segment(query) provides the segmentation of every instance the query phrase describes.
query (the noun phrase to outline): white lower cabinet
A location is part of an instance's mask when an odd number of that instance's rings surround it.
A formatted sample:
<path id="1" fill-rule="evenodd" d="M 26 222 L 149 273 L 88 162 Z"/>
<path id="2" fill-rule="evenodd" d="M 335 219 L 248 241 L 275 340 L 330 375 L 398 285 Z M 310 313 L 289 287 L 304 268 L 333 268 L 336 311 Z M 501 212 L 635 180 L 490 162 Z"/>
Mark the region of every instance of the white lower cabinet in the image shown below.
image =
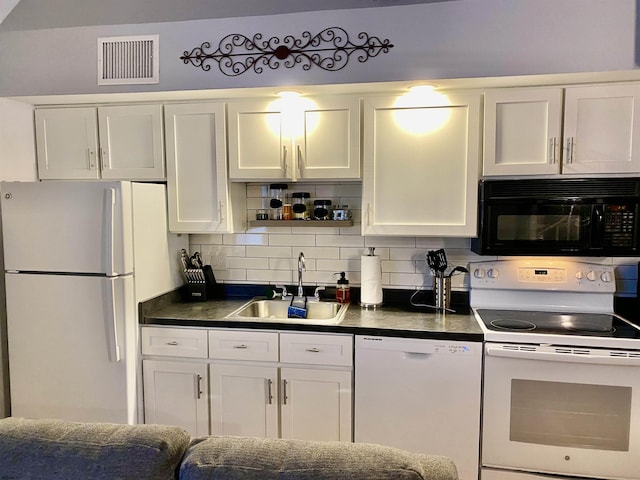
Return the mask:
<path id="1" fill-rule="evenodd" d="M 215 364 L 210 366 L 211 390 L 211 430 L 213 434 L 220 435 L 248 436 L 263 438 L 278 438 L 278 368 L 274 366 L 234 365 L 221 365 Z"/>
<path id="2" fill-rule="evenodd" d="M 183 427 L 193 436 L 200 436 L 209 434 L 209 411 L 207 393 L 208 388 L 207 379 L 207 365 L 203 363 L 192 363 L 172 361 L 143 360 L 145 423 L 172 425 L 177 425 Z"/>
<path id="3" fill-rule="evenodd" d="M 206 329 L 143 326 L 142 330 L 143 378 L 145 423 L 158 423 L 182 426 L 195 436 L 207 434 L 352 442 L 353 366 L 353 336 L 348 334 L 298 333 L 233 329 Z"/>
<path id="4" fill-rule="evenodd" d="M 352 429 L 351 425 L 352 411 L 352 375 L 351 371 L 342 371 L 319 369 L 285 367 L 280 370 L 282 381 L 281 406 L 281 438 L 332 441 L 352 441 Z"/>

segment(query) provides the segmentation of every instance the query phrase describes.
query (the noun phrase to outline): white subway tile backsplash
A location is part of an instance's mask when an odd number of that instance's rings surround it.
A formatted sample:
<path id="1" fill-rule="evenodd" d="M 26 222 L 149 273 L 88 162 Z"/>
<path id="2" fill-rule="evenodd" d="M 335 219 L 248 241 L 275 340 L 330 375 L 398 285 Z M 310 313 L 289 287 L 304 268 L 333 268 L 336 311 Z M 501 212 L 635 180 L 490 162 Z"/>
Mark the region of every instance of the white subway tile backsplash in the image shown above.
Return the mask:
<path id="1" fill-rule="evenodd" d="M 352 247 L 364 247 L 364 237 L 356 235 L 318 235 L 316 238 L 316 246 L 329 246 Z"/>
<path id="2" fill-rule="evenodd" d="M 189 237 L 189 241 L 190 245 L 197 244 L 223 244 L 223 234 L 191 234 Z"/>
<path id="3" fill-rule="evenodd" d="M 229 245 L 269 245 L 269 236 L 265 234 L 258 234 L 252 233 L 250 234 L 224 234 L 223 239 L 224 244 Z"/>
<path id="4" fill-rule="evenodd" d="M 269 269 L 269 258 L 245 257 L 227 257 L 227 267 L 230 269 L 258 269 L 265 270 Z"/>
<path id="5" fill-rule="evenodd" d="M 270 258 L 292 258 L 292 250 L 290 247 L 276 246 L 246 246 L 246 252 L 247 256 L 263 257 Z"/>
<path id="6" fill-rule="evenodd" d="M 300 234 L 296 235 L 291 234 L 283 235 L 277 234 L 269 235 L 269 245 L 276 246 L 315 246 L 316 242 L 316 235 L 304 235 Z"/>
<path id="7" fill-rule="evenodd" d="M 381 261 L 381 268 L 383 272 L 398 273 L 416 273 L 416 266 L 415 262 L 407 260 L 408 261 Z"/>
<path id="8" fill-rule="evenodd" d="M 270 270 L 246 270 L 246 280 L 258 283 L 274 284 L 277 283 L 284 283 L 288 284 L 293 281 L 293 275 L 291 271 L 283 270 L 278 270 L 274 271 Z"/>

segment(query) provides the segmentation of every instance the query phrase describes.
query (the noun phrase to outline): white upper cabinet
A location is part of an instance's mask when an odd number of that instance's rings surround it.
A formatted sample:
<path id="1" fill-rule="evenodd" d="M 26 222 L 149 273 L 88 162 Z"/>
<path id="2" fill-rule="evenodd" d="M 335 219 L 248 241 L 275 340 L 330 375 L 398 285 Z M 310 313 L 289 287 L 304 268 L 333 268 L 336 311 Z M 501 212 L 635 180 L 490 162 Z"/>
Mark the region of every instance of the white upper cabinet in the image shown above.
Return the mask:
<path id="1" fill-rule="evenodd" d="M 350 179 L 360 178 L 360 131 L 359 98 L 349 96 L 330 96 L 313 98 L 301 97 L 230 102 L 228 106 L 229 124 L 229 177 L 237 181 L 272 180 L 295 181 L 299 180 Z"/>
<path id="2" fill-rule="evenodd" d="M 640 172 L 640 112 L 635 108 L 640 106 L 640 85 L 626 84 L 612 84 L 593 86 L 573 86 L 562 89 L 538 87 L 488 90 L 485 94 L 484 162 L 483 175 L 592 174 L 615 174 Z"/>
<path id="3" fill-rule="evenodd" d="M 224 103 L 211 102 L 195 104 L 173 104 L 165 106 L 165 126 L 167 146 L 167 182 L 169 225 L 170 231 L 187 233 L 212 232 L 233 232 L 232 211 L 227 176 Z M 243 200 L 239 198 L 235 207 L 241 210 L 244 204 Z"/>
<path id="4" fill-rule="evenodd" d="M 362 222 L 362 235 L 448 236 L 471 237 L 477 235 L 477 187 L 480 159 L 481 94 L 476 93 L 446 95 L 436 94 L 423 100 L 410 100 L 401 96 L 371 97 L 364 100 L 364 136 Z"/>
<path id="5" fill-rule="evenodd" d="M 601 173 L 625 173 L 640 172 L 640 84 L 570 87 L 565 90 L 564 135 L 564 152 L 563 173 L 568 174 Z"/>
<path id="6" fill-rule="evenodd" d="M 37 156 L 39 179 L 80 179 L 161 180 L 165 179 L 164 164 L 164 144 L 162 124 L 162 105 L 128 105 L 122 106 L 88 107 L 70 107 L 37 109 L 35 114 L 36 124 Z"/>
<path id="7" fill-rule="evenodd" d="M 562 113 L 562 88 L 516 88 L 488 90 L 485 94 L 484 117 L 484 152 L 483 175 L 555 174 L 560 172 L 562 139 L 561 135 Z"/>

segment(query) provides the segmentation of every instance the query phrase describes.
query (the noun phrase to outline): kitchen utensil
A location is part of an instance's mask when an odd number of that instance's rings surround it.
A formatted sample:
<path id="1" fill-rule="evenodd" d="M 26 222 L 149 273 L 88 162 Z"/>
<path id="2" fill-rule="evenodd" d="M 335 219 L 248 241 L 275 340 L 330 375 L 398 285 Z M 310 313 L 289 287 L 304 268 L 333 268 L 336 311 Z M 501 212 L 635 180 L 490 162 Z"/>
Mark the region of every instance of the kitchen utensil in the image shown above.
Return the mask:
<path id="1" fill-rule="evenodd" d="M 457 266 L 451 270 L 451 271 L 445 276 L 450 278 L 455 272 L 469 273 L 468 272 L 468 271 L 465 267 L 461 266 Z"/>
<path id="2" fill-rule="evenodd" d="M 437 268 L 437 271 L 444 273 L 448 265 L 446 254 L 444 249 L 439 249 L 435 251 L 435 252 Z"/>

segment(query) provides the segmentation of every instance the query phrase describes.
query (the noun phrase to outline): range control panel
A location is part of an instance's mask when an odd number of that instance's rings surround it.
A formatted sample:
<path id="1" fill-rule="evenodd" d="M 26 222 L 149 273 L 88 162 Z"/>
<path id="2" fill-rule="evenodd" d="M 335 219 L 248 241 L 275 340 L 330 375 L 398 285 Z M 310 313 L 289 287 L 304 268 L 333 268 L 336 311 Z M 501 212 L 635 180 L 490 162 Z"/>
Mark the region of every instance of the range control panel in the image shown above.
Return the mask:
<path id="1" fill-rule="evenodd" d="M 615 292 L 615 283 L 614 266 L 572 261 L 529 259 L 522 260 L 504 260 L 470 263 L 470 284 L 472 289 L 477 288 L 513 290 L 551 290 L 577 292 L 594 292 L 611 293 Z"/>

